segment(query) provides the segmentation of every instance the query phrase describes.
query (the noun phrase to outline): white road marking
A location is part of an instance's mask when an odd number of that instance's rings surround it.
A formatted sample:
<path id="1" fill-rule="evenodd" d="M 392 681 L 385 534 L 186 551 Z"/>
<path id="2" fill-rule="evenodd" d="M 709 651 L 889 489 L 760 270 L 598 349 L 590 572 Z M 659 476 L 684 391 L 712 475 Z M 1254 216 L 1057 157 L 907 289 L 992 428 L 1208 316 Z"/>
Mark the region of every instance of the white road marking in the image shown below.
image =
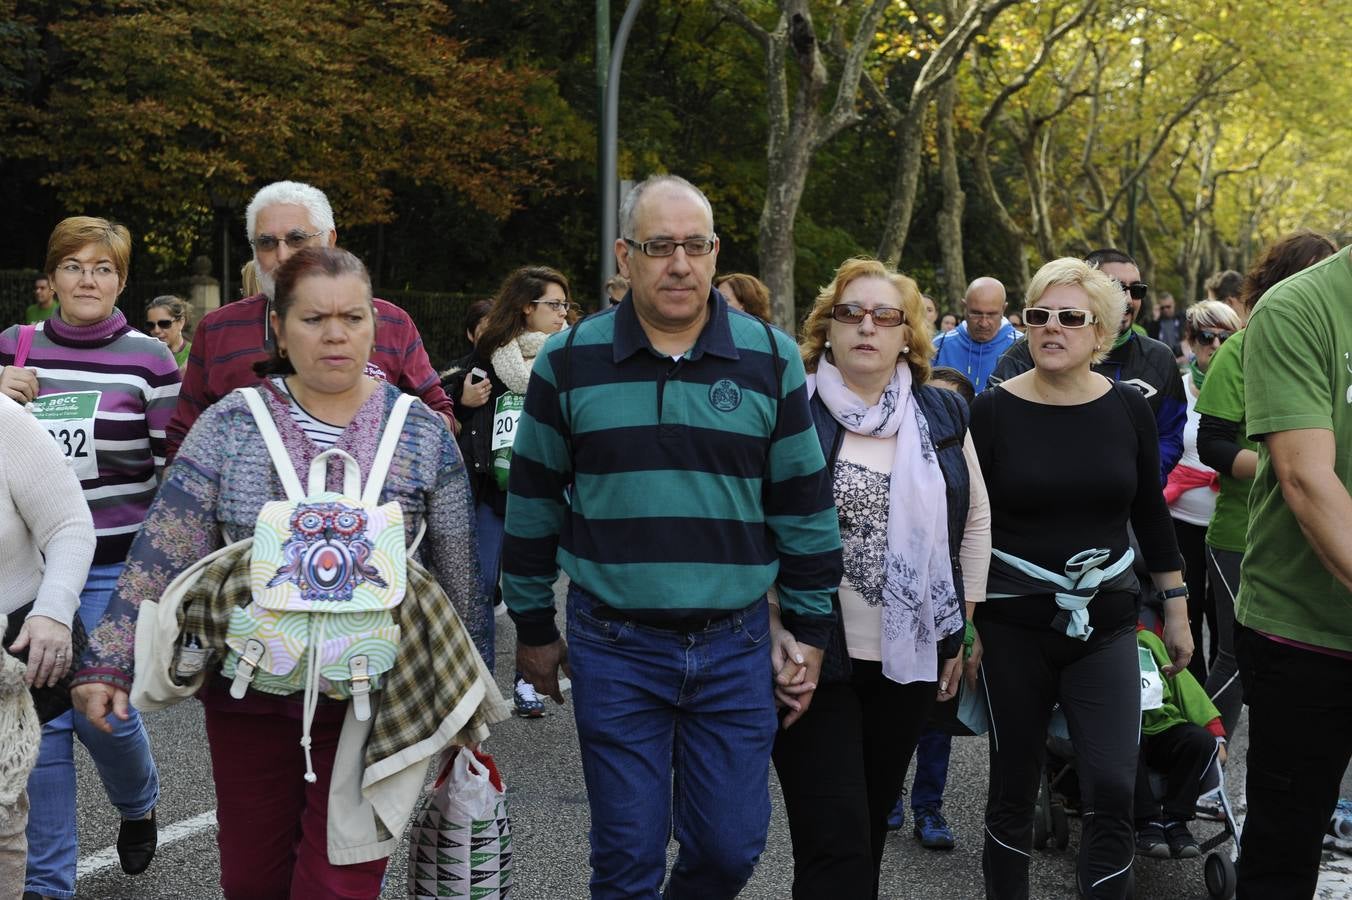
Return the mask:
<path id="1" fill-rule="evenodd" d="M 158 842 L 159 849 L 216 826 L 216 812 L 214 809 L 188 819 L 160 828 Z M 120 865 L 116 846 L 114 845 L 84 858 L 79 861 L 77 867 L 77 878 L 82 878 Z"/>

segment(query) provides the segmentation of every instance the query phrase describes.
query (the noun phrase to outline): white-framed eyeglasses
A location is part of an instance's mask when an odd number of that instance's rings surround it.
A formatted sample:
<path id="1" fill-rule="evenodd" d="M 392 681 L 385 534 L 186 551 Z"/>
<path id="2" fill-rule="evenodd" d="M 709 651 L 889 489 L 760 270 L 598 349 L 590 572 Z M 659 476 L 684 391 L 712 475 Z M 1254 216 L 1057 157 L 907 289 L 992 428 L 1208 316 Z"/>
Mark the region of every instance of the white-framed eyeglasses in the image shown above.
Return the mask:
<path id="1" fill-rule="evenodd" d="M 1059 326 L 1065 328 L 1080 328 L 1096 322 L 1096 317 L 1090 310 L 1070 308 L 1055 309 L 1042 307 L 1026 307 L 1023 311 L 1023 318 L 1026 325 L 1032 327 L 1045 327 L 1051 319 L 1055 318 Z"/>

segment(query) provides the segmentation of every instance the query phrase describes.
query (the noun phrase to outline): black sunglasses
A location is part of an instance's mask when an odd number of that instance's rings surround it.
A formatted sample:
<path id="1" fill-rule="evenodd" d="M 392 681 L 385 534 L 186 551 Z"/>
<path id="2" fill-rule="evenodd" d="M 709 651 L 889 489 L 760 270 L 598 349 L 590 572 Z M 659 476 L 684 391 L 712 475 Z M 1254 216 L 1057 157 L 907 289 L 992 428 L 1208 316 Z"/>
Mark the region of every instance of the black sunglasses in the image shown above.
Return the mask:
<path id="1" fill-rule="evenodd" d="M 151 330 L 158 328 L 162 330 L 166 330 L 170 328 L 174 322 L 178 320 L 176 317 L 171 319 L 149 320 L 146 324 L 146 329 Z"/>
<path id="2" fill-rule="evenodd" d="M 1209 344 L 1215 341 L 1223 343 L 1232 336 L 1231 332 L 1205 330 L 1199 330 L 1197 334 L 1198 341 L 1203 344 Z"/>
<path id="3" fill-rule="evenodd" d="M 1146 298 L 1149 288 L 1147 283 L 1140 281 L 1125 283 L 1115 278 L 1112 278 L 1122 290 L 1128 293 L 1132 300 L 1142 301 Z"/>

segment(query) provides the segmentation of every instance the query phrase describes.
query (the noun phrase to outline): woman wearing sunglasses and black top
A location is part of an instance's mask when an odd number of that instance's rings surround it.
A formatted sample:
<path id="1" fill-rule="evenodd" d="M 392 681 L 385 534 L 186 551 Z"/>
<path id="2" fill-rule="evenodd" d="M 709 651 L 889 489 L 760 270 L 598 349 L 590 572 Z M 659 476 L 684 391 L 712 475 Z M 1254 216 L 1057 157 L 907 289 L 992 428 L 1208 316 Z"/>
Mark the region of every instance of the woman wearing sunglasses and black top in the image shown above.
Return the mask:
<path id="1" fill-rule="evenodd" d="M 1085 814 L 1077 873 L 1081 897 L 1127 897 L 1134 851 L 1133 803 L 1140 722 L 1139 668 L 1135 637 L 1137 584 L 1127 526 L 1134 529 L 1156 588 L 1165 594 L 1165 641 L 1174 669 L 1186 667 L 1193 649 L 1174 530 L 1159 487 L 1159 449 L 1152 411 L 1139 391 L 1090 370 L 1111 348 L 1123 315 L 1123 292 L 1107 275 L 1079 259 L 1063 258 L 1046 264 L 1032 279 L 1024 311 L 1032 368 L 979 395 L 972 406 L 972 436 L 990 497 L 992 556 L 985 602 L 977 608 L 975 623 L 990 720 L 990 779 L 983 864 L 988 898 L 1027 898 L 1034 807 L 1052 707 L 1059 701 L 1075 746 Z"/>

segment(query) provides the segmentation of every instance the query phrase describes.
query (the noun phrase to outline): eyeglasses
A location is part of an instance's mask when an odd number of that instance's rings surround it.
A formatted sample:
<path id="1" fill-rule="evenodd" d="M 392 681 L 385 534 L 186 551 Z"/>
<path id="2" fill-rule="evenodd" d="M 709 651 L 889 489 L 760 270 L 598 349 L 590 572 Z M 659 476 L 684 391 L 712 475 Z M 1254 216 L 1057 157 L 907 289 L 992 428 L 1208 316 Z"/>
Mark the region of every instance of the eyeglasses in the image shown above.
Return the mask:
<path id="1" fill-rule="evenodd" d="M 677 247 L 683 247 L 687 256 L 702 256 L 711 253 L 716 244 L 716 238 L 693 238 L 680 241 L 669 239 L 655 239 L 643 242 L 638 242 L 624 237 L 625 243 L 644 254 L 651 257 L 667 257 L 673 255 Z"/>
<path id="2" fill-rule="evenodd" d="M 117 276 L 117 270 L 111 265 L 103 263 L 87 268 L 77 263 L 70 262 L 57 266 L 57 271 L 70 277 L 80 278 L 88 274 L 95 278 L 102 279 L 113 278 Z"/>
<path id="3" fill-rule="evenodd" d="M 146 331 L 153 330 L 157 328 L 161 330 L 168 330 L 179 317 L 169 319 L 151 320 L 146 322 Z"/>
<path id="4" fill-rule="evenodd" d="M 1224 343 L 1228 338 L 1232 336 L 1232 332 L 1204 330 L 1201 330 L 1196 333 L 1199 344 L 1208 344 L 1214 342 Z"/>
<path id="5" fill-rule="evenodd" d="M 831 315 L 834 320 L 846 324 L 860 324 L 866 315 L 870 316 L 875 326 L 880 327 L 895 327 L 905 323 L 905 316 L 903 310 L 893 307 L 881 306 L 868 310 L 853 304 L 840 304 L 832 306 Z"/>
<path id="6" fill-rule="evenodd" d="M 1054 317 L 1059 326 L 1065 328 L 1081 328 L 1096 322 L 1096 316 L 1088 310 L 1070 308 L 1056 309 L 1041 307 L 1026 307 L 1023 311 L 1023 320 L 1027 326 L 1036 327 L 1045 327 Z"/>
<path id="7" fill-rule="evenodd" d="M 966 318 L 971 319 L 978 319 L 982 320 L 989 319 L 994 320 L 1003 318 L 1003 312 L 966 312 Z"/>
<path id="8" fill-rule="evenodd" d="M 1146 282 L 1139 281 L 1128 283 L 1123 282 L 1115 278 L 1111 278 L 1124 292 L 1128 293 L 1131 299 L 1140 301 L 1145 299 L 1149 290 L 1149 286 Z"/>
<path id="9" fill-rule="evenodd" d="M 576 304 L 570 303 L 566 301 L 546 300 L 535 300 L 530 303 L 546 305 L 555 312 L 571 313 L 579 308 Z"/>
<path id="10" fill-rule="evenodd" d="M 322 231 L 309 233 L 296 229 L 289 232 L 282 238 L 269 234 L 261 235 L 250 241 L 255 250 L 268 252 L 276 250 L 283 241 L 291 250 L 300 250 L 306 246 L 307 242 L 323 233 Z"/>

